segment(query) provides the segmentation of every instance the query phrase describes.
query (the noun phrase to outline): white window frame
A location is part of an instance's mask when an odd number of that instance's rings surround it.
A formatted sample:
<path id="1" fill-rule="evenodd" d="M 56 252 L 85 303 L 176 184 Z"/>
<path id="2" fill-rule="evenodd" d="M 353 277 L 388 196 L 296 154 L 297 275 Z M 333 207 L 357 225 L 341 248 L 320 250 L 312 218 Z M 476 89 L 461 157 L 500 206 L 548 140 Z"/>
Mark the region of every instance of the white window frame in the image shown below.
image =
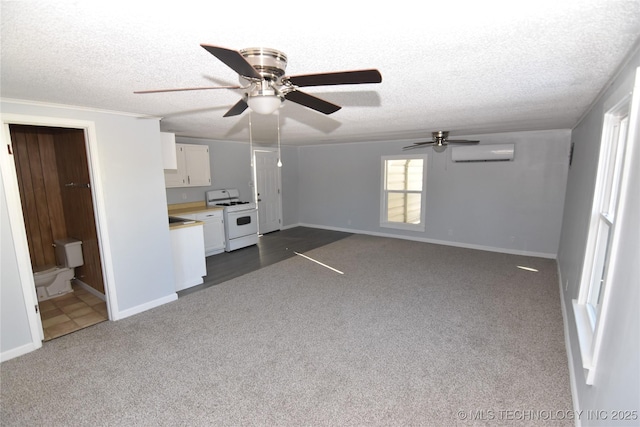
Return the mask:
<path id="1" fill-rule="evenodd" d="M 427 154 L 417 154 L 415 155 L 390 155 L 381 157 L 381 184 L 380 207 L 380 227 L 418 231 L 425 231 L 426 188 L 427 164 Z M 389 191 L 386 187 L 387 176 L 386 169 L 387 161 L 392 160 L 404 160 L 407 159 L 422 159 L 423 163 L 422 168 L 422 189 L 418 191 L 405 190 L 409 194 L 421 194 L 420 213 L 420 222 L 416 224 L 387 221 L 387 194 L 390 192 L 397 192 L 398 190 Z"/>
<path id="2" fill-rule="evenodd" d="M 605 113 L 595 186 L 585 256 L 582 271 L 578 298 L 572 300 L 586 384 L 593 385 L 598 359 L 602 344 L 608 306 L 611 290 L 615 285 L 611 280 L 614 275 L 613 267 L 609 260 L 617 258 L 617 249 L 621 231 L 616 225 L 619 221 L 617 217 L 618 206 L 624 203 L 626 189 L 630 184 L 627 179 L 629 158 L 626 154 L 630 145 L 630 135 L 636 131 L 638 123 L 638 111 L 639 97 L 629 94 Z"/>

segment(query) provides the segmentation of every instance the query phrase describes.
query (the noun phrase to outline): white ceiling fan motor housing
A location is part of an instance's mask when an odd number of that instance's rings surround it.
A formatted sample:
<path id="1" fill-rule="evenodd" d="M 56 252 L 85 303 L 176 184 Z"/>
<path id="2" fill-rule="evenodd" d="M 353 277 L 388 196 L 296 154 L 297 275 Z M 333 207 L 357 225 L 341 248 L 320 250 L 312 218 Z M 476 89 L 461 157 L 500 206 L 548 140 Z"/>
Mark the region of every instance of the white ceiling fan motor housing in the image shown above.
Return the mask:
<path id="1" fill-rule="evenodd" d="M 247 95 L 247 102 L 251 109 L 261 114 L 269 114 L 275 110 L 284 100 L 284 95 L 276 86 L 281 84 L 280 79 L 285 73 L 287 62 L 287 58 L 284 53 L 275 49 L 267 48 L 247 48 L 239 51 L 249 64 L 262 76 L 263 80 L 259 81 L 252 80 L 250 89 Z M 248 81 L 245 77 L 240 76 L 240 81 L 243 85 Z"/>

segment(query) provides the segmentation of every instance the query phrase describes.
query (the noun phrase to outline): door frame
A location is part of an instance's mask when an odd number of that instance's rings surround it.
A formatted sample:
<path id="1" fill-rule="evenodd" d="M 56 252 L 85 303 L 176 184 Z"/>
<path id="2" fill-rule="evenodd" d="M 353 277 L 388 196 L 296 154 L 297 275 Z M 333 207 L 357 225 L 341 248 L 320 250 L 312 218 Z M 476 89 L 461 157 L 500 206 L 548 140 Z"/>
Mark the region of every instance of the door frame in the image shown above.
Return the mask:
<path id="1" fill-rule="evenodd" d="M 258 187 L 258 183 L 256 155 L 257 152 L 266 152 L 278 154 L 278 148 L 260 147 L 254 147 L 251 154 L 252 156 L 252 172 L 254 185 L 253 190 L 253 197 L 257 208 L 258 206 L 258 199 L 257 195 Z M 283 216 L 282 211 L 282 183 L 281 168 L 277 166 L 277 173 L 278 187 L 280 190 L 279 194 L 277 195 L 278 199 L 278 213 L 280 225 L 281 230 L 283 225 L 282 216 Z M 258 209 L 258 216 L 260 213 Z"/>
<path id="2" fill-rule="evenodd" d="M 113 283 L 113 264 L 107 227 L 106 214 L 101 177 L 97 136 L 94 122 L 64 118 L 15 114 L 1 114 L 0 119 L 2 130 L 0 135 L 3 145 L 13 148 L 9 124 L 79 129 L 84 130 L 85 146 L 88 165 L 98 242 L 109 319 L 113 319 L 118 312 L 116 292 Z M 41 348 L 44 337 L 40 315 L 32 308 L 38 305 L 24 220 L 17 177 L 13 154 L 3 148 L 0 152 L 0 163 L 11 229 L 25 304 L 32 340 L 33 349 Z"/>

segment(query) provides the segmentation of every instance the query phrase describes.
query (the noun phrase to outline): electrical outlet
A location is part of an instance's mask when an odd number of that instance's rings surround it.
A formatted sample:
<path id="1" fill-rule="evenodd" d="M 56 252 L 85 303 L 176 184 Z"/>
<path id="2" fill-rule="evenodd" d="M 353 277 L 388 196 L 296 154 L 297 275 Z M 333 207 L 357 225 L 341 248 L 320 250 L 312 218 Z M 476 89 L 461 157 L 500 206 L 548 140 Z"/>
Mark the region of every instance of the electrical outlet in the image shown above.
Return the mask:
<path id="1" fill-rule="evenodd" d="M 187 200 L 187 195 L 186 193 L 182 193 L 181 195 L 183 200 Z"/>

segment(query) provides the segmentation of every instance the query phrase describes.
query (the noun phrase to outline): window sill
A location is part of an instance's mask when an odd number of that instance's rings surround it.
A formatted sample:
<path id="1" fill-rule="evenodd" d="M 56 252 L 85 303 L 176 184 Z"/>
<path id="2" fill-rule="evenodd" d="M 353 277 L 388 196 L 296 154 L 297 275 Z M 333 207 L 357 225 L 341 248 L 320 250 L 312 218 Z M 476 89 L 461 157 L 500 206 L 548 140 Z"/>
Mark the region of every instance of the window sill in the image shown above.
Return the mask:
<path id="1" fill-rule="evenodd" d="M 586 384 L 593 384 L 593 379 L 595 368 L 593 365 L 593 342 L 594 332 L 592 328 L 586 305 L 581 303 L 576 299 L 572 300 L 574 314 L 578 337 L 583 368 L 586 370 Z"/>
<path id="2" fill-rule="evenodd" d="M 409 224 L 405 223 L 387 222 L 381 222 L 379 227 L 397 229 L 413 231 L 420 231 L 424 232 L 425 228 L 424 224 Z"/>

